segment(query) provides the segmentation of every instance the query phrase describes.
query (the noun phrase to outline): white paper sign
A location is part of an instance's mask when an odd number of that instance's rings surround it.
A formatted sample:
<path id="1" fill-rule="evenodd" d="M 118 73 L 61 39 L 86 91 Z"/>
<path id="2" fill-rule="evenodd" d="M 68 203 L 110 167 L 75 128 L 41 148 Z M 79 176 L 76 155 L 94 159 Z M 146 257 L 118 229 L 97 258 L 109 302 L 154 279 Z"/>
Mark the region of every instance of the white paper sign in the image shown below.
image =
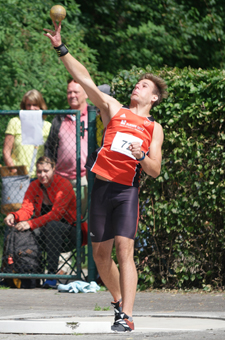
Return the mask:
<path id="1" fill-rule="evenodd" d="M 132 154 L 129 148 L 132 142 L 139 142 L 141 146 L 143 142 L 143 140 L 137 137 L 130 134 L 129 134 L 118 132 L 117 131 L 116 136 L 115 136 L 111 146 L 111 150 L 124 154 L 133 159 L 136 159 Z"/>
<path id="2" fill-rule="evenodd" d="M 22 138 L 22 145 L 34 145 L 36 146 L 44 144 L 42 131 L 43 127 L 42 110 L 20 110 L 19 114 L 21 122 Z"/>

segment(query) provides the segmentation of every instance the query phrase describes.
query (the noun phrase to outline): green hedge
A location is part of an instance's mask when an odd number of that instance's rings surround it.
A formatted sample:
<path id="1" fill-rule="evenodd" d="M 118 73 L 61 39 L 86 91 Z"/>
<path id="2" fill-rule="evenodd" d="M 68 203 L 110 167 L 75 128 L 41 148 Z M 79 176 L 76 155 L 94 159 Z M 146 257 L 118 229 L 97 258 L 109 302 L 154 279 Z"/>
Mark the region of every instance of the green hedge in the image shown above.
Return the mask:
<path id="1" fill-rule="evenodd" d="M 134 68 L 129 72 L 121 72 L 118 77 L 114 79 L 113 86 L 117 99 L 124 103 L 129 103 L 129 95 L 141 72 L 146 71 L 159 75 L 165 79 L 168 85 L 169 98 L 150 112 L 163 127 L 165 135 L 161 175 L 155 180 L 143 174 L 141 183 L 140 198 L 140 220 L 137 238 L 135 255 L 139 276 L 139 288 L 144 289 L 148 287 L 197 287 L 206 289 L 223 286 L 225 275 L 225 250 L 224 210 L 225 196 L 225 183 L 224 179 L 225 159 L 224 143 L 225 139 L 224 119 L 225 77 L 225 72 L 221 70 L 172 69 L 152 70 L 150 66 L 145 70 Z"/>

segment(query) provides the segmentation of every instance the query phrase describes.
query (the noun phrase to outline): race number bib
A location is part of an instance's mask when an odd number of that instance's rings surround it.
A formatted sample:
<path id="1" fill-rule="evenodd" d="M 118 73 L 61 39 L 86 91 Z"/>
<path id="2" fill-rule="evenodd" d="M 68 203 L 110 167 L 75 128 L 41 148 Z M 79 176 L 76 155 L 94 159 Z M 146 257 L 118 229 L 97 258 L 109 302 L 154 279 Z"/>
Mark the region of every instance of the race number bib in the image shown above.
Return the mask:
<path id="1" fill-rule="evenodd" d="M 134 142 L 139 142 L 142 146 L 143 140 L 139 138 L 129 134 L 118 132 L 117 132 L 114 138 L 111 146 L 111 150 L 115 151 L 128 156 L 129 157 L 133 159 L 136 159 L 132 154 L 129 148 L 130 144 Z"/>

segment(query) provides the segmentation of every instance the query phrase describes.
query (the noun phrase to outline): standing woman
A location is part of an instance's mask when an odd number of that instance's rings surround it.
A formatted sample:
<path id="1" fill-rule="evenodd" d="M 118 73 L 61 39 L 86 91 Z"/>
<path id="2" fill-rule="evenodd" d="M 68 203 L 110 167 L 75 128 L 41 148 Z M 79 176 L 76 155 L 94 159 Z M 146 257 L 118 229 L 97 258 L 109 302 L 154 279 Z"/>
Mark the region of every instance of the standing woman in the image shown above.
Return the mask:
<path id="1" fill-rule="evenodd" d="M 29 173 L 35 146 L 33 145 L 22 145 L 22 139 L 21 122 L 19 117 L 13 117 L 9 122 L 5 132 L 5 137 L 3 149 L 3 155 L 4 161 L 6 166 L 14 166 L 25 165 Z M 22 99 L 20 106 L 21 110 L 47 110 L 47 106 L 45 102 L 41 93 L 35 89 L 32 89 L 25 94 Z M 45 120 L 44 119 L 47 117 L 43 117 L 43 139 L 44 143 L 46 141 L 50 131 L 51 123 Z M 35 163 L 38 158 L 44 155 L 44 144 L 42 145 L 38 146 Z M 32 178 L 36 178 L 36 167 L 34 164 L 30 177 Z"/>

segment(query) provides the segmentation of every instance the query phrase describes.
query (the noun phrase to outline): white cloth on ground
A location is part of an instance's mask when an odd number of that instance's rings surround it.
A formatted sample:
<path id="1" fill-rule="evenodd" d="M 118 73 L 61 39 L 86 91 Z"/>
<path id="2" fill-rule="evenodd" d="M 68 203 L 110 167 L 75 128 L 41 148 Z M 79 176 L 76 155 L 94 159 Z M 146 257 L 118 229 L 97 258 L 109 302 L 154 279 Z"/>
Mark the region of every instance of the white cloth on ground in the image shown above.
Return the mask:
<path id="1" fill-rule="evenodd" d="M 59 292 L 80 293 L 78 292 L 87 293 L 94 293 L 101 289 L 100 288 L 95 281 L 92 281 L 89 283 L 82 281 L 75 281 L 65 285 L 63 284 L 59 284 L 58 287 L 57 286 Z"/>

